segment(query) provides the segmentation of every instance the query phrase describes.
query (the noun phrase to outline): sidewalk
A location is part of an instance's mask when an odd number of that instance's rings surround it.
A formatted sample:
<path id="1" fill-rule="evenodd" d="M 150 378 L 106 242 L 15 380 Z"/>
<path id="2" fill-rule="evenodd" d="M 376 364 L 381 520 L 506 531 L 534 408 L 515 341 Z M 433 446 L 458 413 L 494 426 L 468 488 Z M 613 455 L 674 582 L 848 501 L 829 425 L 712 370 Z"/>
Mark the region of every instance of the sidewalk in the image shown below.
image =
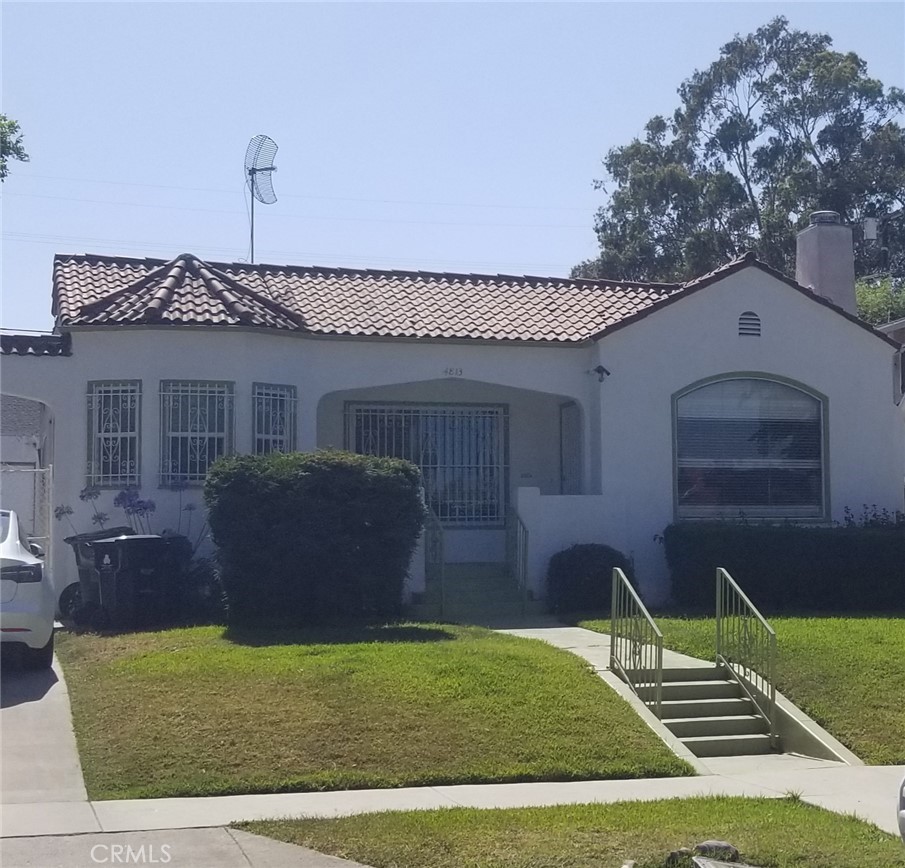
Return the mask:
<path id="1" fill-rule="evenodd" d="M 171 868 L 296 868 L 368 868 L 355 863 L 237 830 L 221 828 L 198 829 L 118 834 L 84 835 L 5 839 L 2 843 L 2 868 L 96 868 L 100 865 L 121 864 L 144 864 L 167 865 Z"/>
<path id="2" fill-rule="evenodd" d="M 795 791 L 807 802 L 842 813 L 853 813 L 897 835 L 896 802 L 898 783 L 905 774 L 905 766 L 849 766 L 790 755 L 765 756 L 710 759 L 712 774 L 695 777 L 634 780 L 468 785 L 372 790 L 186 798 L 4 805 L 2 811 L 2 836 L 14 837 L 195 828 L 223 826 L 235 821 L 294 816 L 329 817 L 394 810 L 412 810 L 453 807 L 500 808 L 675 798 L 703 795 L 718 795 L 780 797 Z"/>

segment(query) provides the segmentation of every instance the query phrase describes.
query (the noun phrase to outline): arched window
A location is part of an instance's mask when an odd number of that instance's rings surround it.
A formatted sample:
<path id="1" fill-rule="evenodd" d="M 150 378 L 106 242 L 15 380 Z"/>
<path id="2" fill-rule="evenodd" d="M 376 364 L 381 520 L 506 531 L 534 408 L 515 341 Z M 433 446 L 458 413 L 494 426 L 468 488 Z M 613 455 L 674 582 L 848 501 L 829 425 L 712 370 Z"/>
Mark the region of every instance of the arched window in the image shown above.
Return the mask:
<path id="1" fill-rule="evenodd" d="M 793 386 L 761 378 L 726 378 L 695 387 L 676 397 L 676 449 L 677 518 L 736 517 L 740 513 L 753 517 L 782 517 L 821 518 L 824 514 L 824 494 L 823 401 Z"/>
<path id="2" fill-rule="evenodd" d="M 740 315 L 738 323 L 738 332 L 739 336 L 755 336 L 759 337 L 761 334 L 761 321 L 758 315 L 752 311 L 745 311 Z"/>

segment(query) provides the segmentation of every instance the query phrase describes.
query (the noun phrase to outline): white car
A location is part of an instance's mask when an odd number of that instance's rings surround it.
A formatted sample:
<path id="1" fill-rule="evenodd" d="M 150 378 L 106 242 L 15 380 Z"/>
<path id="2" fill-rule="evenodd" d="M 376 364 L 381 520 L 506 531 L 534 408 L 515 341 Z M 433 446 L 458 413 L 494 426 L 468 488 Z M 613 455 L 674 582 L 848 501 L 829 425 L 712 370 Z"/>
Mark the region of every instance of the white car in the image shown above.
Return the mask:
<path id="1" fill-rule="evenodd" d="M 905 843 L 905 779 L 903 779 L 899 787 L 898 806 L 898 824 L 903 843 Z"/>
<path id="2" fill-rule="evenodd" d="M 0 510 L 0 641 L 5 648 L 15 644 L 21 647 L 23 663 L 30 668 L 48 668 L 52 665 L 55 599 L 49 577 L 45 573 L 42 562 L 43 552 L 39 546 L 27 540 L 21 530 L 16 513 L 8 510 Z"/>

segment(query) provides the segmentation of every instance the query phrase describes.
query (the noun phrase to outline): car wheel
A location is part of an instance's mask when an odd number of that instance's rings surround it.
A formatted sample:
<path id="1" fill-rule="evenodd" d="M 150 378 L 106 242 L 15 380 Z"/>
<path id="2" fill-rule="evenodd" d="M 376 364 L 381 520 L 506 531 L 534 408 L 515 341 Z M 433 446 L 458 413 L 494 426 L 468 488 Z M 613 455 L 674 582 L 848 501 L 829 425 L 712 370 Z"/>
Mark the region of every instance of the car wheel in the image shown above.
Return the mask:
<path id="1" fill-rule="evenodd" d="M 62 619 L 73 620 L 76 614 L 81 605 L 81 592 L 79 583 L 75 582 L 67 586 L 60 596 L 58 607 Z"/>
<path id="2" fill-rule="evenodd" d="M 53 660 L 54 644 L 54 638 L 52 634 L 50 638 L 45 646 L 36 649 L 28 648 L 24 649 L 24 664 L 27 669 L 47 669 L 51 668 Z"/>

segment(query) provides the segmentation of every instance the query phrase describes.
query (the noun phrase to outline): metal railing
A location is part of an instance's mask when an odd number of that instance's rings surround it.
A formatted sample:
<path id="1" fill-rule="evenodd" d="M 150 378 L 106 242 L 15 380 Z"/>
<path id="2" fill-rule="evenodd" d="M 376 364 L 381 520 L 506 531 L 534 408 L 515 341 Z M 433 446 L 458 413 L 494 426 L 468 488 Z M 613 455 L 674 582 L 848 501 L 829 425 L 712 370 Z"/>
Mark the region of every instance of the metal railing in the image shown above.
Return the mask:
<path id="1" fill-rule="evenodd" d="M 610 668 L 622 678 L 659 719 L 662 714 L 663 648 L 663 635 L 624 573 L 620 568 L 614 568 L 612 576 L 612 590 Z"/>
<path id="2" fill-rule="evenodd" d="M 716 568 L 716 659 L 740 685 L 769 725 L 771 742 L 777 742 L 775 707 L 776 634 L 773 629 L 725 569 Z"/>
<path id="3" fill-rule="evenodd" d="M 445 613 L 445 558 L 444 529 L 437 515 L 430 507 L 425 504 L 424 542 L 425 552 L 425 577 L 427 582 L 436 582 L 439 589 L 440 611 L 441 618 Z"/>
<path id="4" fill-rule="evenodd" d="M 528 591 L 527 573 L 529 530 L 514 507 L 510 507 L 507 512 L 506 535 L 506 541 L 507 561 L 510 573 L 515 581 L 520 594 L 523 617 L 527 613 Z"/>

